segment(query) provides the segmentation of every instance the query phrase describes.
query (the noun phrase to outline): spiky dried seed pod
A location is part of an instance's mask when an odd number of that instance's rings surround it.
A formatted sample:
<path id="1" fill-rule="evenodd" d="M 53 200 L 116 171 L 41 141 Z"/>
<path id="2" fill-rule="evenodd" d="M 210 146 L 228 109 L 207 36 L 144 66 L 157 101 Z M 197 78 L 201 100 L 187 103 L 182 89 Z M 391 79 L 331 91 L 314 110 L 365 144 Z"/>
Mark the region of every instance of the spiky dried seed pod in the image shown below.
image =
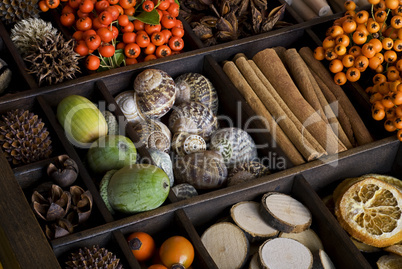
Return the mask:
<path id="1" fill-rule="evenodd" d="M 32 17 L 38 17 L 40 11 L 38 8 L 38 0 L 21 1 L 17 0 L 2 0 L 0 3 L 0 16 L 1 20 L 8 24 Z"/>
<path id="2" fill-rule="evenodd" d="M 11 30 L 11 34 L 10 37 L 14 44 L 22 55 L 25 56 L 29 54 L 35 49 L 35 45 L 37 40 L 41 40 L 43 36 L 48 35 L 48 34 L 54 37 L 56 37 L 58 30 L 54 28 L 50 22 L 47 22 L 39 18 L 30 18 L 17 22 Z"/>
<path id="3" fill-rule="evenodd" d="M 49 157 L 52 151 L 49 133 L 45 127 L 45 125 L 39 117 L 33 113 L 31 113 L 27 110 L 21 110 L 17 109 L 7 112 L 7 114 L 2 116 L 2 121 L 0 121 L 0 144 L 9 162 L 15 165 L 22 164 L 26 164 L 41 160 Z"/>
<path id="4" fill-rule="evenodd" d="M 98 246 L 93 246 L 89 248 L 85 247 L 81 248 L 76 252 L 70 254 L 69 261 L 66 261 L 67 269 L 80 268 L 91 268 L 95 269 L 100 268 L 116 269 L 120 269 L 123 267 L 120 263 L 120 259 L 116 258 L 116 256 L 105 248 L 101 248 Z"/>
<path id="5" fill-rule="evenodd" d="M 44 83 L 48 85 L 56 84 L 62 82 L 66 79 L 74 79 L 76 72 L 80 72 L 79 61 L 82 57 L 74 51 L 74 38 L 66 42 L 60 32 L 56 37 L 49 34 L 44 35 L 40 40 L 36 40 L 33 46 L 35 50 L 24 58 L 26 62 L 30 63 L 30 67 L 28 69 L 28 74 L 34 74 L 37 78 L 39 86 Z"/>

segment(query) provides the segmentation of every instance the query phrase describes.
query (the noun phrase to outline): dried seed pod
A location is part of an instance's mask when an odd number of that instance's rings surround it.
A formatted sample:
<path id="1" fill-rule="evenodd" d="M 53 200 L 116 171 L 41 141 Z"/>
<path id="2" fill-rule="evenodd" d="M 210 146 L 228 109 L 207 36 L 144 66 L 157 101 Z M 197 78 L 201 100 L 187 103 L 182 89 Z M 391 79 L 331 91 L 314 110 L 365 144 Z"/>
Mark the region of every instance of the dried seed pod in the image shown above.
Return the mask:
<path id="1" fill-rule="evenodd" d="M 155 148 L 151 148 L 147 151 L 150 153 L 152 159 L 156 165 L 157 166 L 163 170 L 168 176 L 170 181 L 171 188 L 174 184 L 173 166 L 169 154 Z"/>
<path id="2" fill-rule="evenodd" d="M 218 128 L 218 124 L 216 116 L 213 113 L 211 109 L 204 105 L 198 102 L 187 102 L 189 103 L 184 103 L 176 107 L 171 114 L 169 118 L 169 128 L 173 133 L 184 132 L 200 135 L 205 141 L 209 141 L 210 137 Z"/>
<path id="3" fill-rule="evenodd" d="M 230 171 L 228 175 L 227 184 L 229 186 L 235 185 L 241 183 L 270 174 L 270 172 L 268 168 L 259 162 L 253 161 L 248 161 L 240 163 L 239 163 L 232 169 Z"/>
<path id="4" fill-rule="evenodd" d="M 71 202 L 71 207 L 72 211 L 65 217 L 74 227 L 88 220 L 91 214 L 92 210 L 93 201 L 92 194 L 88 190 L 86 191 L 79 186 L 70 186 Z"/>
<path id="5" fill-rule="evenodd" d="M 62 187 L 66 187 L 69 186 L 74 183 L 78 176 L 78 167 L 75 161 L 72 159 L 67 155 L 59 155 L 55 163 L 50 163 L 47 169 L 47 173 L 52 179 L 57 184 Z"/>
<path id="6" fill-rule="evenodd" d="M 8 67 L 7 63 L 4 60 L 0 59 L 0 94 L 3 93 L 4 90 L 6 90 L 10 83 L 12 78 L 12 72 Z"/>
<path id="7" fill-rule="evenodd" d="M 116 118 L 113 114 L 113 113 L 107 110 L 106 111 L 102 111 L 102 115 L 104 116 L 108 126 L 108 135 L 119 135 L 119 126 Z"/>
<path id="8" fill-rule="evenodd" d="M 161 70 L 157 69 L 147 69 L 142 72 L 138 74 L 134 81 L 134 90 L 136 95 L 138 99 L 138 105 L 142 113 L 149 118 L 157 119 L 160 118 L 168 112 L 173 106 L 175 101 L 176 95 L 176 86 L 172 77 L 165 72 Z"/>
<path id="9" fill-rule="evenodd" d="M 251 161 L 257 157 L 257 153 L 256 146 L 253 140 L 249 134 L 245 131 L 239 128 L 231 127 L 227 128 L 224 128 L 217 131 L 213 134 L 211 138 L 210 149 L 215 150 L 221 153 L 224 159 L 225 163 L 228 167 L 232 167 L 239 163 L 247 161 Z"/>
<path id="10" fill-rule="evenodd" d="M 131 126 L 138 134 L 140 138 L 139 143 L 143 144 L 147 148 L 155 148 L 164 152 L 169 153 L 170 149 L 171 141 L 171 133 L 168 127 L 160 121 L 151 119 L 142 120 Z"/>
<path id="11" fill-rule="evenodd" d="M 192 185 L 197 189 L 212 189 L 220 187 L 226 182 L 227 174 L 227 169 L 223 161 L 223 159 L 220 153 L 208 150 L 189 154 L 181 158 L 177 159 L 173 169 L 176 183 L 188 183 Z"/>
<path id="12" fill-rule="evenodd" d="M 201 151 L 206 150 L 206 142 L 201 136 L 193 134 L 189 134 L 185 132 L 179 132 L 174 135 L 172 139 L 172 149 L 180 156 L 184 156 L 184 155 L 192 153 Z"/>
<path id="13" fill-rule="evenodd" d="M 186 102 L 192 101 L 199 102 L 205 105 L 211 109 L 216 116 L 218 109 L 218 96 L 215 88 L 208 78 L 201 74 L 197 73 L 186 73 L 181 75 L 174 80 L 177 87 L 176 105 Z"/>
<path id="14" fill-rule="evenodd" d="M 146 116 L 142 114 L 142 113 L 139 108 L 136 95 L 135 96 L 134 91 L 125 91 L 118 94 L 115 98 L 115 100 L 117 104 L 129 122 L 136 122 L 147 119 L 146 118 Z"/>

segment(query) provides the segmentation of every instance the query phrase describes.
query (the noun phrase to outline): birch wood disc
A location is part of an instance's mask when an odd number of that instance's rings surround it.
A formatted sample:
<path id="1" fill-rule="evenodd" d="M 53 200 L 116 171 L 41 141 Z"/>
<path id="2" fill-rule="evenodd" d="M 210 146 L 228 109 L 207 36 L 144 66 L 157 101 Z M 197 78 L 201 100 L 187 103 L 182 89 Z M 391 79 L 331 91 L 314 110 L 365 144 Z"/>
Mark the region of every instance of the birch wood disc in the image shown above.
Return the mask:
<path id="1" fill-rule="evenodd" d="M 307 247 L 295 240 L 287 238 L 276 238 L 274 239 L 269 239 L 262 244 L 259 249 L 259 254 L 260 262 L 264 269 L 308 269 L 312 268 L 313 262 L 313 256 L 311 252 Z"/>
<path id="2" fill-rule="evenodd" d="M 279 231 L 267 224 L 261 216 L 259 211 L 260 203 L 252 201 L 244 201 L 236 204 L 232 206 L 231 211 L 231 216 L 233 220 L 248 236 L 251 241 L 255 241 L 264 240 L 277 235 Z"/>
<path id="3" fill-rule="evenodd" d="M 314 256 L 313 269 L 335 269 L 335 266 L 326 252 L 322 249 L 320 249 L 312 256 Z"/>
<path id="4" fill-rule="evenodd" d="M 377 262 L 377 265 L 379 269 L 398 269 L 402 268 L 402 257 L 398 255 L 392 254 L 388 255 L 385 255 L 381 256 Z"/>
<path id="5" fill-rule="evenodd" d="M 388 247 L 384 248 L 385 251 L 396 254 L 397 255 L 402 256 L 402 245 L 400 244 L 394 244 L 396 245 L 392 245 Z"/>
<path id="6" fill-rule="evenodd" d="M 304 245 L 309 248 L 309 250 L 313 253 L 318 252 L 319 250 L 324 248 L 320 238 L 318 236 L 312 229 L 308 229 L 299 233 L 285 233 L 281 232 L 278 237 L 287 238 L 288 238 L 296 240 Z"/>
<path id="7" fill-rule="evenodd" d="M 312 217 L 311 213 L 307 207 L 306 207 L 300 202 L 289 195 L 281 193 L 275 192 L 269 192 L 263 195 L 260 209 L 261 215 L 269 225 L 276 229 L 280 231 L 289 233 L 293 232 L 295 233 L 303 231 L 309 228 L 312 221 Z"/>
<path id="8" fill-rule="evenodd" d="M 249 266 L 248 268 L 251 269 L 261 269 L 259 262 L 258 252 L 256 252 L 252 257 L 250 261 Z"/>
<path id="9" fill-rule="evenodd" d="M 211 226 L 202 234 L 201 239 L 202 242 L 219 269 L 240 269 L 245 263 L 247 261 L 249 249 L 249 243 L 243 231 L 237 226 L 229 222 L 220 222 Z"/>

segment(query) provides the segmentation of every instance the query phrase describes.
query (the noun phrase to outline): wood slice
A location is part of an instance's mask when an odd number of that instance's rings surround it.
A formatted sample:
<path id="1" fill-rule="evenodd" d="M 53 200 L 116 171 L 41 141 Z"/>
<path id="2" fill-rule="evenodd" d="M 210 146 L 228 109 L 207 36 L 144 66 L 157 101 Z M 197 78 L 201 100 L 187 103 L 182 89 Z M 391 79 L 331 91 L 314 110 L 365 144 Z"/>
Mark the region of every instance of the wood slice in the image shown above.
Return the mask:
<path id="1" fill-rule="evenodd" d="M 318 251 L 313 254 L 314 259 L 313 264 L 313 269 L 335 269 L 335 266 L 328 255 L 327 254 L 323 249 L 319 249 Z"/>
<path id="2" fill-rule="evenodd" d="M 350 237 L 351 240 L 354 244 L 361 252 L 370 253 L 377 252 L 381 251 L 381 248 L 378 248 L 364 243 L 357 240 L 352 237 Z"/>
<path id="3" fill-rule="evenodd" d="M 259 249 L 259 259 L 263 269 L 280 269 L 289 268 L 308 269 L 312 268 L 313 262 L 313 256 L 311 252 L 307 247 L 295 240 L 287 238 L 277 238 L 273 239 L 269 239 L 262 244 Z"/>
<path id="4" fill-rule="evenodd" d="M 229 222 L 220 222 L 211 226 L 202 234 L 201 239 L 202 242 L 219 269 L 239 269 L 243 267 L 248 259 L 249 247 L 249 242 L 243 231 L 237 226 Z"/>
<path id="5" fill-rule="evenodd" d="M 318 236 L 312 229 L 308 229 L 299 233 L 285 233 L 281 232 L 278 237 L 284 238 L 288 238 L 293 239 L 301 243 L 307 247 L 308 247 L 311 252 L 314 253 L 318 252 L 319 250 L 324 248 L 320 238 Z"/>
<path id="6" fill-rule="evenodd" d="M 301 232 L 309 228 L 311 224 L 312 220 L 312 215 L 308 208 L 306 207 L 300 202 L 289 195 L 281 193 L 275 192 L 269 192 L 263 195 L 261 204 L 260 209 L 261 215 L 269 225 L 278 230 L 283 232 L 290 233 L 294 233 Z"/>
<path id="7" fill-rule="evenodd" d="M 251 269 L 261 269 L 261 267 L 259 261 L 258 252 L 256 252 L 252 257 L 250 261 L 249 266 L 248 268 Z"/>
<path id="8" fill-rule="evenodd" d="M 385 255 L 381 256 L 377 262 L 378 269 L 398 269 L 402 268 L 402 257 L 398 255 L 392 254 L 388 255 Z"/>
<path id="9" fill-rule="evenodd" d="M 386 251 L 400 256 L 402 256 L 402 245 L 400 244 L 394 244 L 396 245 L 392 245 L 383 249 Z"/>
<path id="10" fill-rule="evenodd" d="M 251 242 L 255 242 L 265 240 L 276 235 L 280 232 L 269 225 L 262 217 L 259 211 L 260 203 L 253 201 L 244 201 L 236 204 L 232 206 L 230 213 L 233 220 L 245 233 L 248 238 Z"/>

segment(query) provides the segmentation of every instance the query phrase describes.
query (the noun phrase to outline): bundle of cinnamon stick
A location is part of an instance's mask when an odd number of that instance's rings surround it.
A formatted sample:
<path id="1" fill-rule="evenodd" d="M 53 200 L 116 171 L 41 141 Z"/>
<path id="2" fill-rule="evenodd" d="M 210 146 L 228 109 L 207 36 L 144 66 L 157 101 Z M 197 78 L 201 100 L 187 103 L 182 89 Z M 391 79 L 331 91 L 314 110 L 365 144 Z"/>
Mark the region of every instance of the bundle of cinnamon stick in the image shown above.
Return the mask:
<path id="1" fill-rule="evenodd" d="M 281 47 L 265 49 L 257 53 L 252 59 L 248 59 L 244 54 L 237 54 L 232 61 L 226 61 L 223 65 L 223 69 L 248 103 L 252 104 L 255 113 L 265 122 L 270 130 L 276 130 L 274 136 L 278 145 L 285 153 L 291 162 L 295 165 L 316 159 L 322 156 L 329 155 L 344 151 L 355 146 L 372 142 L 371 136 L 357 112 L 341 88 L 333 82 L 331 76 L 325 67 L 313 57 L 313 52 L 307 46 L 298 51 L 294 48 L 288 49 Z"/>

